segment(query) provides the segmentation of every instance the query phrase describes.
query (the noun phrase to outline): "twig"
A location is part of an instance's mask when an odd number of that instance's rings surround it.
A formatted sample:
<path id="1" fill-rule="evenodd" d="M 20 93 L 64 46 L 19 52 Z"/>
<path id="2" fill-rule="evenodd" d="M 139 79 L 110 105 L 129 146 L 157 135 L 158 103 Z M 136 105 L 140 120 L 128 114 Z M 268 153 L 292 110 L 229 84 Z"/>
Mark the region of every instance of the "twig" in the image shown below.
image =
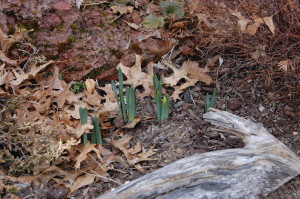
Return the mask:
<path id="1" fill-rule="evenodd" d="M 100 175 L 96 172 L 94 170 L 90 170 L 96 174 L 88 173 L 89 172 L 84 172 L 84 173 L 95 176 L 96 177 L 103 178 L 104 179 L 115 183 L 121 185 L 122 183 L 116 181 L 106 177 Z"/>

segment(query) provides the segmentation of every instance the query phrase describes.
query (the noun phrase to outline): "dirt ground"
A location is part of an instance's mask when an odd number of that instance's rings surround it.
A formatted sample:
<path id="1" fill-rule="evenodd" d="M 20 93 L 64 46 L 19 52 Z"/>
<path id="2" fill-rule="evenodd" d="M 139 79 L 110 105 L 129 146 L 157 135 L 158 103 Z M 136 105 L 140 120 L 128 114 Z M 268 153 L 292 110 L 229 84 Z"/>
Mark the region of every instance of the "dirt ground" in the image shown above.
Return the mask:
<path id="1" fill-rule="evenodd" d="M 267 130 L 286 145 L 294 152 L 300 156 L 300 117 L 299 112 L 300 96 L 299 92 L 294 95 L 292 100 L 288 102 L 273 99 L 271 95 L 277 88 L 267 86 L 266 80 L 262 75 L 255 78 L 248 78 L 259 69 L 252 67 L 240 67 L 248 63 L 238 63 L 228 66 L 225 61 L 223 68 L 216 67 L 212 68 L 210 74 L 216 84 L 209 86 L 199 82 L 193 87 L 188 88 L 181 96 L 182 100 L 171 102 L 171 113 L 169 119 L 161 123 L 155 122 L 155 109 L 150 98 L 139 99 L 138 115 L 143 119 L 135 128 L 126 130 L 126 134 L 133 135 L 132 146 L 139 140 L 146 150 L 153 146 L 156 153 L 152 156 L 153 160 L 143 162 L 142 167 L 149 173 L 174 161 L 194 154 L 223 149 L 244 147 L 239 138 L 226 135 L 214 130 L 203 118 L 206 93 L 212 93 L 213 88 L 217 87 L 217 99 L 216 108 L 222 110 L 230 112 L 256 122 L 262 123 Z M 50 67 L 58 66 L 63 77 L 68 82 L 74 80 L 79 81 L 88 78 L 98 79 L 99 83 L 104 83 L 108 80 L 116 79 L 116 73 L 115 66 L 120 62 L 127 66 L 131 66 L 134 62 L 136 52 L 141 50 L 145 57 L 145 62 L 159 60 L 160 55 L 149 54 L 148 41 L 142 41 L 139 45 L 128 47 L 129 43 L 138 43 L 137 37 L 149 34 L 130 28 L 124 21 L 133 20 L 137 23 L 142 22 L 138 12 L 131 15 L 125 15 L 119 18 L 104 4 L 88 6 L 78 11 L 73 1 L 48 0 L 44 1 L 35 0 L 29 1 L 14 0 L 10 1 L 2 0 L 0 8 L 0 25 L 6 33 L 12 32 L 16 26 L 34 29 L 30 34 L 27 42 L 35 46 L 37 55 L 43 55 L 55 61 L 54 65 Z M 109 172 L 110 178 L 116 182 L 106 181 L 99 181 L 77 190 L 67 197 L 69 198 L 84 199 L 94 198 L 117 186 L 145 174 L 132 167 L 125 167 L 120 164 L 114 163 L 119 172 Z M 68 193 L 63 189 L 53 187 L 54 181 L 50 181 L 47 185 L 35 186 L 31 184 L 20 184 L 21 189 L 18 195 L 22 198 L 63 198 Z M 179 64 L 186 60 L 190 60 L 202 62 L 199 50 L 199 54 L 187 55 L 181 54 L 174 58 L 174 62 Z M 10 53 L 11 57 L 19 58 L 19 52 L 14 48 Z M 140 1 L 138 8 L 144 8 L 147 1 Z M 193 41 L 193 37 L 179 41 L 183 43 Z M 167 89 L 167 93 L 171 93 L 173 89 Z M 67 4 L 62 6 L 61 1 Z M 115 123 L 120 122 L 115 119 Z"/>

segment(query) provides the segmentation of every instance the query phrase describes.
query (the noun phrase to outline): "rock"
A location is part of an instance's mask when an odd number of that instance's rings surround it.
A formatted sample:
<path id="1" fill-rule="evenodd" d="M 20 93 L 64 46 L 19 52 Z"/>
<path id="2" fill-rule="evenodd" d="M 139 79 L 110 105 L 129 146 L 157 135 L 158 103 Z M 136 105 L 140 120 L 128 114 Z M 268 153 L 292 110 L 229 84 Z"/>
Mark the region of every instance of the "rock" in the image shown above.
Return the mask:
<path id="1" fill-rule="evenodd" d="M 19 188 L 20 188 L 21 193 L 22 192 L 26 192 L 29 188 L 31 184 L 29 183 L 18 183 L 14 185 Z"/>
<path id="2" fill-rule="evenodd" d="M 183 99 L 184 97 L 183 101 L 187 103 L 192 103 L 193 101 L 192 100 L 191 93 L 188 91 L 187 91 L 183 93 Z"/>
<path id="3" fill-rule="evenodd" d="M 67 196 L 68 192 L 68 191 L 64 189 L 58 188 L 59 189 L 52 190 L 47 192 L 47 198 L 50 199 L 58 199 L 65 198 Z"/>
<path id="4" fill-rule="evenodd" d="M 120 128 L 118 127 L 122 127 L 124 124 L 124 119 L 119 115 L 117 115 L 115 119 L 113 121 L 114 126 Z"/>
<path id="5" fill-rule="evenodd" d="M 223 102 L 219 101 L 217 101 L 216 104 L 216 108 L 220 110 L 222 108 L 223 104 Z"/>
<path id="6" fill-rule="evenodd" d="M 54 4 L 53 7 L 55 9 L 59 11 L 62 11 L 71 9 L 73 7 L 71 5 L 65 2 L 58 2 Z"/>
<path id="7" fill-rule="evenodd" d="M 234 101 L 229 102 L 228 107 L 228 109 L 232 110 L 230 111 L 235 111 L 240 109 L 242 104 L 241 102 L 237 100 L 232 100 Z"/>
<path id="8" fill-rule="evenodd" d="M 42 22 L 39 25 L 40 27 L 46 29 L 53 27 L 56 27 L 63 22 L 61 20 L 56 14 L 52 13 L 44 17 L 43 18 Z"/>
<path id="9" fill-rule="evenodd" d="M 182 106 L 184 102 L 182 101 L 180 101 L 176 103 L 175 102 L 174 107 L 177 109 L 181 108 L 181 106 Z"/>

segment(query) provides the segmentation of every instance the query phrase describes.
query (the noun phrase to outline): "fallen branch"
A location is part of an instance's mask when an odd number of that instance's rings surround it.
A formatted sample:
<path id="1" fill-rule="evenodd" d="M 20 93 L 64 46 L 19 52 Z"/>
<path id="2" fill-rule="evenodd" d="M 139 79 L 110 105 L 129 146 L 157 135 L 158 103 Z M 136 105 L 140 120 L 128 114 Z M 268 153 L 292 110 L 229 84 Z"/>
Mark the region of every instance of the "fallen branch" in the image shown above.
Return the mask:
<path id="1" fill-rule="evenodd" d="M 260 198 L 269 194 L 289 181 L 297 176 L 300 172 L 300 159 L 287 147 L 273 136 L 260 124 L 254 123 L 242 118 L 224 111 L 213 110 L 203 116 L 206 120 L 217 126 L 225 133 L 229 133 L 234 134 L 242 138 L 245 144 L 245 148 L 239 148 L 217 151 L 194 155 L 177 161 L 166 166 L 154 172 L 134 180 L 121 186 L 116 189 L 101 196 L 97 199 L 109 199 L 113 198 L 128 199 L 156 198 L 165 199 L 192 199 L 199 198 L 214 199 L 218 198 L 227 199 L 236 199 L 245 198 L 249 199 Z"/>

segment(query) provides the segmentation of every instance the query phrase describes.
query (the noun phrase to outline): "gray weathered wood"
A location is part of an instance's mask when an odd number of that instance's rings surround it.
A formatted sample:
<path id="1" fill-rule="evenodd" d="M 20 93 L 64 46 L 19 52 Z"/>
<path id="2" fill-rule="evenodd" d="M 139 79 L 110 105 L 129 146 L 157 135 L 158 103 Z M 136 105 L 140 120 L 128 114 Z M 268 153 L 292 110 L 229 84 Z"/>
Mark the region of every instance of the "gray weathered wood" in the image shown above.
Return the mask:
<path id="1" fill-rule="evenodd" d="M 300 159 L 287 147 L 270 134 L 261 124 L 254 123 L 242 118 L 224 111 L 214 110 L 205 114 L 204 119 L 221 128 L 223 132 L 237 135 L 241 137 L 245 143 L 245 147 L 211 152 L 194 155 L 174 162 L 152 173 L 141 177 L 121 186 L 116 189 L 101 196 L 97 199 L 148 199 L 153 198 L 166 199 L 249 199 L 260 198 L 267 195 L 290 180 L 297 176 L 300 172 Z"/>

